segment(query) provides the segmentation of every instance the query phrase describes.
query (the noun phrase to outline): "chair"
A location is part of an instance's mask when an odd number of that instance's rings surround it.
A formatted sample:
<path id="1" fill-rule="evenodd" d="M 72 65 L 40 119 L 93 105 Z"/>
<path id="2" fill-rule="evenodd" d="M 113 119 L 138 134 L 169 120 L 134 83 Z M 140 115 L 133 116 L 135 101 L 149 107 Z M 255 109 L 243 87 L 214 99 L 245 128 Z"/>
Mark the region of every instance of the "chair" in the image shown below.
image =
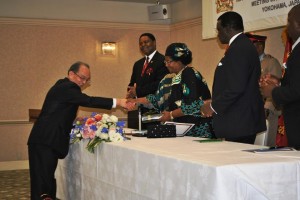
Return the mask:
<path id="1" fill-rule="evenodd" d="M 263 132 L 257 134 L 254 144 L 257 145 L 266 146 L 268 134 L 269 129 L 269 125 L 268 120 L 266 120 L 266 124 L 267 130 Z"/>

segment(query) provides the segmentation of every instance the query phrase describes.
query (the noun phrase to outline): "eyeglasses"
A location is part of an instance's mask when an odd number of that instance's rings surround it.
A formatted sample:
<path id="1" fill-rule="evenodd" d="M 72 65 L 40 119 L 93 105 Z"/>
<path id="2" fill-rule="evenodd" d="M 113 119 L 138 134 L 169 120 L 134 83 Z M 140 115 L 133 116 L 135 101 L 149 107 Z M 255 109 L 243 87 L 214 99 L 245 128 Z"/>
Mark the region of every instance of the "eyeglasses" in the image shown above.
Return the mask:
<path id="1" fill-rule="evenodd" d="M 90 78 L 87 78 L 78 74 L 75 72 L 74 73 L 75 75 L 79 77 L 82 81 L 84 81 L 89 84 L 91 83 L 91 82 Z"/>
<path id="2" fill-rule="evenodd" d="M 165 65 L 169 64 L 174 61 L 172 60 L 166 60 L 164 61 Z"/>

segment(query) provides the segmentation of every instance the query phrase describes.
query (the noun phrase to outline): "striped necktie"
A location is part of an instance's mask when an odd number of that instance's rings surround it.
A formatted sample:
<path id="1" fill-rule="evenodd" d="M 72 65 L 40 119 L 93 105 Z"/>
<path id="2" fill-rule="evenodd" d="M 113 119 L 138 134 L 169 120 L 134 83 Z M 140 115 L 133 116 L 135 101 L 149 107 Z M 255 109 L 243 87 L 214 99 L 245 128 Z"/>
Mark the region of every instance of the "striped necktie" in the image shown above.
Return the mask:
<path id="1" fill-rule="evenodd" d="M 146 59 L 143 67 L 141 76 L 143 76 L 147 67 L 149 63 L 149 58 L 150 57 L 146 56 Z"/>

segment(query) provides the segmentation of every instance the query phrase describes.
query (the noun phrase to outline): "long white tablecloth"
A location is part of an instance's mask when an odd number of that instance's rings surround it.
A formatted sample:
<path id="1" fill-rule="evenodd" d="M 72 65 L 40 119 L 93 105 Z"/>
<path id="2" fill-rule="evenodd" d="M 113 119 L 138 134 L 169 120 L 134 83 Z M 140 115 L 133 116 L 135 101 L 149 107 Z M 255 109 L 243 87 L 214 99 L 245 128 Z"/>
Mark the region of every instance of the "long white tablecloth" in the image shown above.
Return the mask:
<path id="1" fill-rule="evenodd" d="M 151 200 L 237 200 L 300 200 L 300 151 L 257 153 L 246 152 L 241 150 L 258 148 L 258 146 L 228 142 L 219 142 L 201 143 L 194 141 L 199 138 L 185 137 L 152 139 L 133 137 L 130 141 L 101 144 L 93 155 L 85 149 L 86 143 L 82 142 L 71 146 L 69 154 L 64 160 L 60 160 L 56 171 L 57 187 L 57 197 L 64 200 Z"/>

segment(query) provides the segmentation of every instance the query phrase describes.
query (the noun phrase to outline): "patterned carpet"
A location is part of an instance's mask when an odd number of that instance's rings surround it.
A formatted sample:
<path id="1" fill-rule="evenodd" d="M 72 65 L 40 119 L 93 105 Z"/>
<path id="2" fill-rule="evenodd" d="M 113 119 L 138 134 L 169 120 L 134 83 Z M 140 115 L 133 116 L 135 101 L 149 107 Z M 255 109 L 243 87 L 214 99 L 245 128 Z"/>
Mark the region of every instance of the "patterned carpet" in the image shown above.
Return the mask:
<path id="1" fill-rule="evenodd" d="M 18 170 L 0 171 L 0 200 L 30 200 L 30 185 L 29 170 L 25 169 L 27 170 Z"/>

